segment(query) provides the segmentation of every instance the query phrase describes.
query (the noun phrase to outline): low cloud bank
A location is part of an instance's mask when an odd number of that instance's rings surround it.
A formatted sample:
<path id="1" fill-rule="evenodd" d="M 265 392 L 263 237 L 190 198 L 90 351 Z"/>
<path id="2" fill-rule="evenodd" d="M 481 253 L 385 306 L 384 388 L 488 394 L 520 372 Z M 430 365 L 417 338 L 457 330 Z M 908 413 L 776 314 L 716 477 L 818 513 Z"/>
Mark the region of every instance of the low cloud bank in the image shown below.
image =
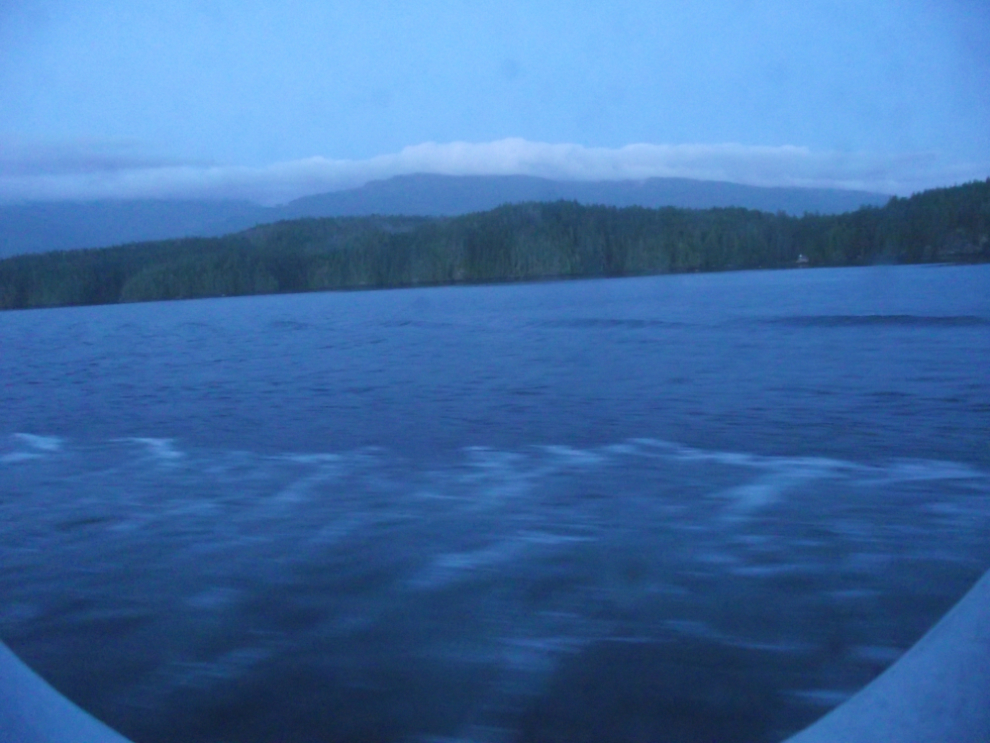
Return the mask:
<path id="1" fill-rule="evenodd" d="M 587 147 L 575 144 L 549 144 L 517 139 L 505 139 L 488 143 L 426 143 L 408 147 L 399 152 L 361 160 L 339 160 L 315 157 L 257 167 L 180 163 L 143 156 L 127 149 L 96 143 L 39 147 L 0 145 L 0 202 L 152 198 L 246 199 L 270 205 L 313 194 L 360 186 L 368 181 L 415 173 L 458 175 L 528 175 L 563 180 L 636 180 L 654 177 L 679 177 L 763 186 L 793 186 L 856 189 L 904 195 L 927 188 L 952 184 L 990 176 L 990 164 L 946 164 L 934 153 L 887 154 L 820 152 L 797 146 L 693 145 L 634 144 L 618 148 Z"/>

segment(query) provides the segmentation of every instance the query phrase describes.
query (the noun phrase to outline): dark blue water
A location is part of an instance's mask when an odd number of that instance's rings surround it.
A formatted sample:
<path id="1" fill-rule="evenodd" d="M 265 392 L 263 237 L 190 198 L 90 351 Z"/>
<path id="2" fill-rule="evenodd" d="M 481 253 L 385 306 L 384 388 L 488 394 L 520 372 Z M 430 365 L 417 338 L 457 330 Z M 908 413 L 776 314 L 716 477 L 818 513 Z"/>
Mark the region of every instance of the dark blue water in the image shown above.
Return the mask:
<path id="1" fill-rule="evenodd" d="M 505 286 L 268 297 L 0 313 L 0 636 L 61 690 L 138 741 L 775 741 L 811 721 L 876 676 L 936 620 L 990 564 L 990 266 L 764 272 Z"/>

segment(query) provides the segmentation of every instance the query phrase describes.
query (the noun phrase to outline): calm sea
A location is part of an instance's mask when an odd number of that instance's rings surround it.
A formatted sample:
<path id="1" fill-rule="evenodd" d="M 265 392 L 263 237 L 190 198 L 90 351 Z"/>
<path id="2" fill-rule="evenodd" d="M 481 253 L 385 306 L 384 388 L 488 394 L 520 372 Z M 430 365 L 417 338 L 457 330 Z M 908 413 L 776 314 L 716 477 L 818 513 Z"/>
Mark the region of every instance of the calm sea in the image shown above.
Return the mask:
<path id="1" fill-rule="evenodd" d="M 537 284 L 278 296 L 1 313 L 0 318 L 0 636 L 61 691 L 139 742 L 463 741 L 776 741 L 815 719 L 880 673 L 928 628 L 990 564 L 990 266 L 876 268 L 735 273 Z"/>

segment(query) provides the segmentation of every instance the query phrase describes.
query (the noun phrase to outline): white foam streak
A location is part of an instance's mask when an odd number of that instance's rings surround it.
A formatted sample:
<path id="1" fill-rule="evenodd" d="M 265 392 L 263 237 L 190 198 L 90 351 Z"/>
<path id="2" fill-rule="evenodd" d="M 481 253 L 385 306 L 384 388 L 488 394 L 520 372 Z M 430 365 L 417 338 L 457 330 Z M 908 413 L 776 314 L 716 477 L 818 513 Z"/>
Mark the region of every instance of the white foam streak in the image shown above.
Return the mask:
<path id="1" fill-rule="evenodd" d="M 41 459 L 48 455 L 58 452 L 62 449 L 63 442 L 61 438 L 52 436 L 42 436 L 25 433 L 16 433 L 12 435 L 14 441 L 27 446 L 27 450 L 20 450 L 8 452 L 0 455 L 0 464 L 14 464 Z"/>
<path id="2" fill-rule="evenodd" d="M 552 455 L 566 466 L 567 465 L 574 467 L 590 467 L 599 466 L 605 463 L 607 457 L 590 450 L 577 449 L 569 446 L 545 446 L 545 451 Z"/>
<path id="3" fill-rule="evenodd" d="M 17 433 L 13 436 L 37 451 L 49 453 L 59 451 L 62 447 L 62 438 L 51 436 L 42 436 L 24 433 Z"/>
<path id="4" fill-rule="evenodd" d="M 6 464 L 10 464 L 32 460 L 40 459 L 41 455 L 29 452 L 14 452 L 0 456 L 0 463 Z"/>
<path id="5" fill-rule="evenodd" d="M 135 437 L 128 440 L 145 446 L 148 454 L 155 459 L 165 463 L 172 463 L 184 457 L 183 453 L 176 449 L 172 439 L 164 438 Z"/>

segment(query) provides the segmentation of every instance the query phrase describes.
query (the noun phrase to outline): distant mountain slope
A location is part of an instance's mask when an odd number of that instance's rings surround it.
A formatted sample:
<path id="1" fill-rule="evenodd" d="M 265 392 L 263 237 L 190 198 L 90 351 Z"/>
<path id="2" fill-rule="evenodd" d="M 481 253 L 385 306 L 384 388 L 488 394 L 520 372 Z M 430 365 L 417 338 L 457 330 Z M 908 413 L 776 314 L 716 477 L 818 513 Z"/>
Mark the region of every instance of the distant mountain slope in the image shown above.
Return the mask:
<path id="1" fill-rule="evenodd" d="M 768 188 L 718 182 L 657 178 L 640 181 L 610 181 L 588 182 L 558 181 L 526 176 L 453 176 L 418 174 L 371 182 L 358 188 L 301 198 L 279 207 L 265 207 L 244 201 L 150 200 L 33 203 L 0 207 L 0 257 L 26 253 L 115 245 L 132 242 L 194 236 L 201 237 L 220 236 L 259 224 L 305 217 L 367 216 L 372 214 L 397 215 L 453 216 L 486 210 L 508 203 L 571 200 L 588 205 L 703 208 L 734 206 L 771 212 L 835 214 L 854 210 L 864 205 L 884 205 L 890 197 L 876 193 L 830 189 Z"/>
<path id="2" fill-rule="evenodd" d="M 189 236 L 219 236 L 244 229 L 265 221 L 270 211 L 247 201 L 165 200 L 122 200 L 87 202 L 47 202 L 0 206 L 0 257 L 29 253 L 95 247 Z"/>
<path id="3" fill-rule="evenodd" d="M 571 200 L 590 205 L 699 208 L 738 207 L 771 212 L 783 211 L 793 215 L 808 213 L 833 214 L 852 211 L 864 205 L 883 206 L 890 196 L 871 192 L 831 189 L 779 188 L 750 186 L 724 182 L 669 178 L 653 178 L 640 181 L 557 181 L 527 176 L 454 176 L 415 174 L 371 182 L 360 188 L 300 198 L 279 209 L 281 219 L 309 216 L 360 216 L 374 214 L 394 214 L 450 216 L 488 210 L 506 203 Z"/>

